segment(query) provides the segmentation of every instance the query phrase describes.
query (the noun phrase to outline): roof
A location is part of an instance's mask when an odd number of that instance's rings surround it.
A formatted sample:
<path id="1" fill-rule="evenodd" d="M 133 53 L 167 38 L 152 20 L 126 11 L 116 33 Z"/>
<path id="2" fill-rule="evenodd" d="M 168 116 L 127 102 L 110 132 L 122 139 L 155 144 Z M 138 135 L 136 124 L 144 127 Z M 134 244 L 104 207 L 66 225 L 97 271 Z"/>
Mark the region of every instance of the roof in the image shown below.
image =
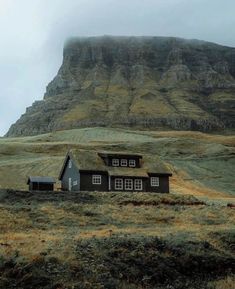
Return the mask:
<path id="1" fill-rule="evenodd" d="M 137 169 L 122 167 L 107 167 L 108 174 L 111 176 L 125 176 L 129 177 L 133 176 L 138 177 L 148 177 L 148 174 L 146 170 L 141 168 L 135 168 Z"/>
<path id="2" fill-rule="evenodd" d="M 27 184 L 31 183 L 29 182 L 36 183 L 56 183 L 55 179 L 51 177 L 47 177 L 33 176 L 29 176 L 28 179 Z"/>
<path id="3" fill-rule="evenodd" d="M 119 157 L 117 156 L 129 158 L 131 157 L 135 158 L 139 158 L 142 159 L 142 155 L 138 154 L 127 153 L 119 152 L 99 152 L 98 155 L 102 157 Z"/>
<path id="4" fill-rule="evenodd" d="M 166 166 L 157 156 L 149 155 L 144 155 L 142 160 L 141 161 L 141 168 L 120 167 L 116 167 L 106 166 L 101 156 L 105 154 L 115 156 L 115 155 L 130 156 L 135 156 L 142 157 L 141 155 L 134 154 L 130 153 L 116 152 L 104 153 L 93 150 L 73 149 L 68 152 L 66 157 L 62 168 L 60 174 L 59 179 L 61 180 L 65 169 L 68 156 L 72 159 L 74 163 L 79 170 L 88 171 L 100 171 L 107 172 L 111 176 L 129 176 L 144 177 L 148 177 L 148 173 L 158 174 L 165 175 L 171 175 L 170 170 Z"/>

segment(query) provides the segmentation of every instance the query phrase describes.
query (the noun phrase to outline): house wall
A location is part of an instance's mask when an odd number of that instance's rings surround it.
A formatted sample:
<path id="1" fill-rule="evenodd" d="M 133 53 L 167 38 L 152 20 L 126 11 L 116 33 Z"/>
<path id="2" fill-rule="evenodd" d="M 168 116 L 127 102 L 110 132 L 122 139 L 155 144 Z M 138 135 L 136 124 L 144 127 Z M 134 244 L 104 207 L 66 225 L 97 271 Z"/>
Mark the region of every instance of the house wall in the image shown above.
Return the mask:
<path id="1" fill-rule="evenodd" d="M 69 178 L 71 178 L 71 185 L 72 183 L 71 191 L 80 191 L 80 175 L 79 171 L 76 167 L 72 161 L 72 166 L 70 169 L 68 164 L 70 158 L 68 157 L 67 161 L 66 161 L 64 173 L 62 178 L 61 183 L 62 190 L 67 191 L 69 191 Z M 74 182 L 78 182 L 77 183 L 75 186 Z"/>
<path id="2" fill-rule="evenodd" d="M 149 192 L 165 193 L 169 193 L 169 176 L 165 175 L 163 175 L 151 174 L 147 182 L 146 187 L 146 191 Z M 159 186 L 155 187 L 156 186 L 151 186 L 151 177 L 159 177 Z"/>
<path id="3" fill-rule="evenodd" d="M 44 191 L 53 191 L 54 189 L 54 184 L 40 183 L 30 183 L 29 186 L 29 190 Z"/>
<path id="4" fill-rule="evenodd" d="M 83 191 L 108 191 L 109 186 L 108 185 L 108 175 L 102 172 L 82 172 L 81 170 L 80 175 L 80 190 Z M 92 184 L 92 175 L 101 175 L 101 183 L 100 185 L 96 184 Z"/>

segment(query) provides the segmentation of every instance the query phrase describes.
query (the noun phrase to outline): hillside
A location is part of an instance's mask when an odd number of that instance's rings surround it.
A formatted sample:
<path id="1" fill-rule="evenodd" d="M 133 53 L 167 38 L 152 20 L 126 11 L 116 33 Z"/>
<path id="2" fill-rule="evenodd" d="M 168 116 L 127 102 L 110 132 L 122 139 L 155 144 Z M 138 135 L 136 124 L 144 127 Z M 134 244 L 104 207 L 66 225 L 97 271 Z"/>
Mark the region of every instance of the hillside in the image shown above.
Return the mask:
<path id="1" fill-rule="evenodd" d="M 181 132 L 169 131 L 165 132 L 147 131 L 104 128 L 83 128 L 63 131 L 30 137 L 6 138 L 0 138 L 0 188 L 27 189 L 26 180 L 28 175 L 46 175 L 58 177 L 65 156 L 69 148 L 80 148 L 98 151 L 104 150 L 140 153 L 156 162 L 159 156 L 173 174 L 171 181 L 171 191 L 175 193 L 184 194 L 191 194 L 208 198 L 228 198 L 235 195 L 234 171 L 235 163 L 235 136 L 214 135 L 198 132 Z"/>
<path id="2" fill-rule="evenodd" d="M 34 135 L 59 130 L 92 126 L 149 128 L 153 130 L 160 129 L 192 130 L 208 131 L 235 128 L 235 49 L 197 40 L 188 40 L 165 37 L 91 37 L 72 39 L 65 44 L 63 62 L 56 77 L 47 87 L 43 100 L 35 102 L 8 131 L 7 136 L 21 136 Z"/>

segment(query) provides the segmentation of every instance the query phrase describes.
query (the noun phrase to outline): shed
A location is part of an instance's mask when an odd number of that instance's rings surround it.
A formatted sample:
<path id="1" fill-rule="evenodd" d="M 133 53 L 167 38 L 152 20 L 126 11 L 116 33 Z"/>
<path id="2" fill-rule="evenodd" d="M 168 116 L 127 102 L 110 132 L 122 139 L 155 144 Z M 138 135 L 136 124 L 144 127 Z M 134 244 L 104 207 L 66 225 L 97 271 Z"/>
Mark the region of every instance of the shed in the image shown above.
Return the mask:
<path id="1" fill-rule="evenodd" d="M 53 191 L 54 189 L 54 185 L 56 182 L 54 178 L 50 177 L 45 177 L 33 176 L 29 176 L 28 179 L 27 183 L 29 186 L 29 190 L 32 191 Z"/>

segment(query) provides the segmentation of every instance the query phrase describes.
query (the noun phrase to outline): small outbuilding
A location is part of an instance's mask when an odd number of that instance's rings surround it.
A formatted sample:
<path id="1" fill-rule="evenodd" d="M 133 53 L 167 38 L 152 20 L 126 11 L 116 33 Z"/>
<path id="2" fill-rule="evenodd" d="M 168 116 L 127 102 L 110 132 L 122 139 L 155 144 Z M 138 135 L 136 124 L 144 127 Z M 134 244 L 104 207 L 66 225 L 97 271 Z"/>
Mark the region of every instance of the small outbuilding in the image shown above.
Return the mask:
<path id="1" fill-rule="evenodd" d="M 32 191 L 53 191 L 54 189 L 54 185 L 56 182 L 54 178 L 50 177 L 29 176 L 28 179 L 27 183 L 29 186 L 29 190 Z"/>

